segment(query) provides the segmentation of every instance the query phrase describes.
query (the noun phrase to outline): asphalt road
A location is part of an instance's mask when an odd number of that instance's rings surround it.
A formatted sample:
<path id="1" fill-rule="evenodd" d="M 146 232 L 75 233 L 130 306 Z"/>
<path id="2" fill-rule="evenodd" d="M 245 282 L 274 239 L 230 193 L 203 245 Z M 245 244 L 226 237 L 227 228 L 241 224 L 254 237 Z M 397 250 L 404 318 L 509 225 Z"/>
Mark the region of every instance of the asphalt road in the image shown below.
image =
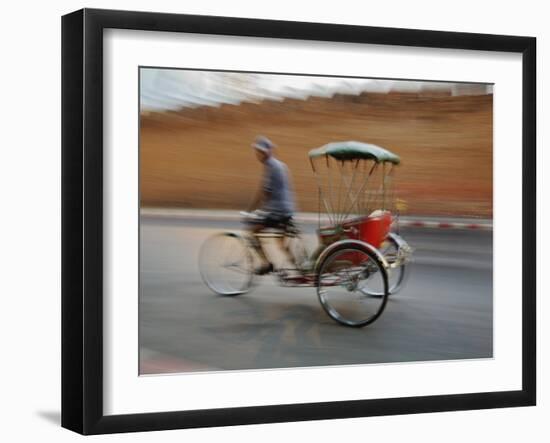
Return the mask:
<path id="1" fill-rule="evenodd" d="M 320 305 L 314 288 L 290 288 L 278 287 L 273 276 L 261 277 L 260 283 L 252 292 L 236 297 L 215 296 L 203 283 L 198 270 L 197 257 L 202 242 L 210 235 L 223 230 L 240 228 L 239 223 L 142 216 L 140 236 L 140 314 L 139 323 L 140 345 L 140 373 L 150 374 L 214 370 L 236 370 L 394 362 L 442 360 L 492 357 L 493 340 L 492 335 L 492 231 L 408 228 L 400 233 L 416 251 L 404 289 L 390 299 L 383 314 L 375 323 L 359 329 L 340 326 L 327 316 Z M 314 226 L 304 226 L 308 243 L 312 245 Z"/>

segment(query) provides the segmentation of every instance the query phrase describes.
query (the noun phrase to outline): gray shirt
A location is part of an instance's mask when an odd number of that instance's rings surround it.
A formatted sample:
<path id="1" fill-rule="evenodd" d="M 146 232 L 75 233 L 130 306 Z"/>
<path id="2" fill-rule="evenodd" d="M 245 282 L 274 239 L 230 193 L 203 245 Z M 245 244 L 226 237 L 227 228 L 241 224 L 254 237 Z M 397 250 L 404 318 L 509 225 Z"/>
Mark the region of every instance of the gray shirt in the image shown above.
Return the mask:
<path id="1" fill-rule="evenodd" d="M 294 208 L 293 193 L 291 187 L 288 169 L 284 163 L 271 156 L 264 162 L 264 172 L 263 185 L 266 195 L 262 209 L 268 212 L 284 215 L 292 215 Z"/>

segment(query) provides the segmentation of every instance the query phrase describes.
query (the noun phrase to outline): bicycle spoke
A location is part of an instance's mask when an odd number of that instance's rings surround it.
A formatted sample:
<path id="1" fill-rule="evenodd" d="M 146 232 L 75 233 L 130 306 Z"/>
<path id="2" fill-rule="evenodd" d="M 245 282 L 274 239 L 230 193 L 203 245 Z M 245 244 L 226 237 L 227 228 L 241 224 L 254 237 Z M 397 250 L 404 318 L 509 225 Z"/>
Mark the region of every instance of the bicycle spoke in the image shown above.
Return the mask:
<path id="1" fill-rule="evenodd" d="M 378 298 L 366 297 L 361 289 L 371 283 L 376 287 L 381 287 L 383 292 L 387 290 L 387 281 L 381 269 L 382 264 L 360 249 L 353 249 L 339 250 L 329 256 L 321 266 L 322 277 L 319 281 L 318 292 L 321 303 L 329 315 L 340 323 L 351 326 L 363 326 L 375 320 L 385 307 L 386 297 Z M 372 266 L 377 266 L 376 272 L 371 271 Z"/>

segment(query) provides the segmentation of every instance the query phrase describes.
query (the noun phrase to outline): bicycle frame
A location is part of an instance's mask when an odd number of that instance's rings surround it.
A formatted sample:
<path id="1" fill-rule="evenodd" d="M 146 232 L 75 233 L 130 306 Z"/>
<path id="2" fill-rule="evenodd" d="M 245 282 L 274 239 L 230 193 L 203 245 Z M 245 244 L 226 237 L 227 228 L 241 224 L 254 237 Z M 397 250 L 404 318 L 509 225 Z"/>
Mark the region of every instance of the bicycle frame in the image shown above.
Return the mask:
<path id="1" fill-rule="evenodd" d="M 257 257 L 256 241 L 260 242 L 271 239 L 284 239 L 280 246 L 292 261 L 295 266 L 290 268 L 284 267 L 277 268 L 277 275 L 280 283 L 286 286 L 306 286 L 310 287 L 315 285 L 315 276 L 312 272 L 311 266 L 307 266 L 307 262 L 314 262 L 312 255 L 308 254 L 300 230 L 294 227 L 290 229 L 281 229 L 271 228 L 255 233 L 246 232 L 244 237 L 253 253 Z M 297 241 L 297 247 L 306 254 L 298 257 L 296 251 L 291 248 L 291 241 Z M 271 255 L 264 248 L 264 252 L 267 256 Z M 295 274 L 290 277 L 290 273 Z"/>

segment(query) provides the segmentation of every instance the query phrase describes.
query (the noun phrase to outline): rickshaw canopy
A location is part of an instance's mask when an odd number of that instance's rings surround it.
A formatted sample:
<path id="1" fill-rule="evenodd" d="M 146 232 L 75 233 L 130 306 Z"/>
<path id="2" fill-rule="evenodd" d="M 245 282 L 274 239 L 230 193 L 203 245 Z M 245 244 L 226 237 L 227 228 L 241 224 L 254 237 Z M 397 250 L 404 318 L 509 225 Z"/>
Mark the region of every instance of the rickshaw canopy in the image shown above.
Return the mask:
<path id="1" fill-rule="evenodd" d="M 400 163 L 400 157 L 388 150 L 373 144 L 364 143 L 355 141 L 346 141 L 344 142 L 335 142 L 310 150 L 308 154 L 311 160 L 317 158 L 324 156 L 329 156 L 337 160 L 341 161 L 361 159 L 373 160 L 377 163 L 383 163 L 387 162 L 397 165 Z"/>

